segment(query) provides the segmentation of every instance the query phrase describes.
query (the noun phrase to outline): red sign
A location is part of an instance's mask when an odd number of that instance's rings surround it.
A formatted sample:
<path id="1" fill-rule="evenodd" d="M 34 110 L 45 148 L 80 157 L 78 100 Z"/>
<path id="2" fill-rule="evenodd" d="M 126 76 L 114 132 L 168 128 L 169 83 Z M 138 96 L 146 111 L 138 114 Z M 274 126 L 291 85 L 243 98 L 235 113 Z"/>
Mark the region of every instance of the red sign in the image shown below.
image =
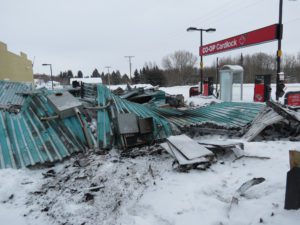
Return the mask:
<path id="1" fill-rule="evenodd" d="M 300 91 L 295 91 L 297 92 L 290 92 L 286 93 L 285 98 L 285 104 L 291 106 L 300 106 Z"/>
<path id="2" fill-rule="evenodd" d="M 259 44 L 271 41 L 278 39 L 278 24 L 274 24 L 269 26 L 252 31 L 236 36 L 216 42 L 202 46 L 199 50 L 200 50 L 200 54 L 201 56 L 219 53 L 222 52 L 238 48 L 247 47 L 247 46 Z"/>

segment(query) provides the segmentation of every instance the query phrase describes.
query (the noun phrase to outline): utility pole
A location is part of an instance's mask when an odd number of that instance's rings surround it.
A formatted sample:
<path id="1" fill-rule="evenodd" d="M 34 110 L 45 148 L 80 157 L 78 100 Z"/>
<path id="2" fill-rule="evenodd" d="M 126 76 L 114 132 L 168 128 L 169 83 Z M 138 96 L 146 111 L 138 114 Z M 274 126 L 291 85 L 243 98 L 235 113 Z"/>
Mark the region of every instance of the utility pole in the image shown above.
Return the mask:
<path id="1" fill-rule="evenodd" d="M 217 99 L 219 96 L 218 91 L 219 77 L 219 59 L 217 56 L 216 63 L 216 93 Z"/>
<path id="2" fill-rule="evenodd" d="M 281 43 L 283 31 L 282 17 L 283 5 L 283 0 L 280 0 L 279 3 L 279 30 L 278 35 L 279 33 L 278 42 L 277 59 L 277 68 L 276 85 L 276 101 L 278 101 L 281 94 L 280 91 L 280 83 L 281 77 L 280 79 L 281 71 L 281 55 L 282 57 Z"/>
<path id="3" fill-rule="evenodd" d="M 132 65 L 131 58 L 134 58 L 136 56 L 125 56 L 123 57 L 128 58 L 129 62 L 130 77 L 130 85 L 132 82 L 132 76 L 131 78 L 132 70 Z"/>
<path id="4" fill-rule="evenodd" d="M 112 67 L 109 66 L 104 67 L 107 68 L 108 72 L 108 77 L 109 89 L 110 87 L 110 73 L 109 69 Z"/>

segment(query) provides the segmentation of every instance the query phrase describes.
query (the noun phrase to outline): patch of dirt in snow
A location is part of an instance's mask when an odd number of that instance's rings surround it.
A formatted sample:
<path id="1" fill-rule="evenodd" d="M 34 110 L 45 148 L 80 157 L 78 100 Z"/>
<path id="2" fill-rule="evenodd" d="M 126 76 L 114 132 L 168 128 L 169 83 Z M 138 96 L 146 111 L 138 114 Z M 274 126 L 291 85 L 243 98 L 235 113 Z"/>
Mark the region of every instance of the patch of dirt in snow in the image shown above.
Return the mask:
<path id="1" fill-rule="evenodd" d="M 135 202 L 139 200 L 147 188 L 156 185 L 156 180 L 161 179 L 160 170 L 167 167 L 171 170 L 171 166 L 172 159 L 167 155 L 156 155 L 144 157 L 130 158 L 121 158 L 117 152 L 113 151 L 106 155 L 97 155 L 93 153 L 89 153 L 78 155 L 62 165 L 54 167 L 43 173 L 45 178 L 42 184 L 29 195 L 28 201 L 35 205 L 35 207 L 40 209 L 39 211 L 35 210 L 30 213 L 31 218 L 39 217 L 41 213 L 47 216 L 52 224 L 76 225 L 101 224 L 121 224 L 122 222 L 118 221 L 122 213 L 122 208 L 127 207 L 128 202 Z"/>

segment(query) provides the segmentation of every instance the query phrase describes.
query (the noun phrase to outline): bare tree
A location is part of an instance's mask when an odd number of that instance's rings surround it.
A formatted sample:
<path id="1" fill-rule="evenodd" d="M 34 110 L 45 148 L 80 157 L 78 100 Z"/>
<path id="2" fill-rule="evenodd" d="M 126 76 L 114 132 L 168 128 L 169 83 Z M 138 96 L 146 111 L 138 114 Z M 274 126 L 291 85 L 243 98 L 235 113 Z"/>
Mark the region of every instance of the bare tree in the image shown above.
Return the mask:
<path id="1" fill-rule="evenodd" d="M 167 70 L 182 70 L 186 68 L 193 68 L 195 65 L 197 61 L 197 57 L 192 53 L 187 51 L 182 50 L 178 50 L 173 53 L 166 56 L 162 59 L 162 66 Z"/>
<path id="2" fill-rule="evenodd" d="M 181 50 L 179 50 L 162 58 L 162 65 L 165 70 L 167 75 L 169 78 L 171 84 L 186 84 L 188 81 L 188 77 L 193 74 L 193 69 L 197 61 L 197 57 L 192 53 L 187 51 Z"/>
<path id="3" fill-rule="evenodd" d="M 297 76 L 298 78 L 297 69 L 297 57 L 294 55 L 285 54 L 283 58 L 283 66 L 285 74 L 285 78 L 288 83 L 298 82 L 297 81 Z"/>

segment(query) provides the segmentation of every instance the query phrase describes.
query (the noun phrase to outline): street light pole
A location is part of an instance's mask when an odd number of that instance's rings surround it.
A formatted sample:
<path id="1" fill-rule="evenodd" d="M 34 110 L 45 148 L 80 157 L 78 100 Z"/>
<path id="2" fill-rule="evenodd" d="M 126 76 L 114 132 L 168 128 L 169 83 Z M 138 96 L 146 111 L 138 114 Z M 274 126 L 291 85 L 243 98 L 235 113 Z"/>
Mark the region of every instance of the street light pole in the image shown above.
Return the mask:
<path id="1" fill-rule="evenodd" d="M 51 79 L 52 87 L 52 91 L 54 89 L 53 85 L 53 81 L 52 68 L 52 64 L 49 64 L 45 63 L 41 65 L 44 66 L 50 66 L 50 71 Z"/>
<path id="2" fill-rule="evenodd" d="M 200 55 L 200 78 L 201 82 L 200 91 L 201 95 L 203 92 L 203 57 L 201 53 Z M 202 50 L 203 42 L 203 31 L 201 28 L 200 33 L 200 47 Z"/>
<path id="3" fill-rule="evenodd" d="M 276 101 L 278 101 L 280 96 L 279 83 L 280 83 L 281 65 L 281 58 L 282 54 L 281 45 L 283 30 L 282 18 L 283 4 L 283 0 L 280 0 L 279 3 L 279 29 L 278 34 L 279 32 L 278 42 L 277 59 L 277 68 L 276 85 Z"/>
<path id="4" fill-rule="evenodd" d="M 280 97 L 282 97 L 284 93 L 284 76 L 282 78 L 281 75 L 285 75 L 281 71 L 281 65 L 282 49 L 281 45 L 283 34 L 283 25 L 282 21 L 283 13 L 283 0 L 279 0 L 279 18 L 278 27 L 279 25 L 278 32 L 278 47 L 276 59 L 277 63 L 276 86 L 276 101 L 278 101 Z M 292 1 L 296 1 L 298 0 L 294 0 Z M 293 0 L 289 0 L 291 1 Z"/>
<path id="5" fill-rule="evenodd" d="M 132 82 L 131 72 L 132 70 L 132 65 L 131 58 L 134 58 L 136 56 L 125 56 L 123 57 L 128 58 L 129 62 L 130 78 L 130 85 Z"/>
<path id="6" fill-rule="evenodd" d="M 206 32 L 214 32 L 217 30 L 214 28 L 205 29 L 193 27 L 188 27 L 190 28 L 187 28 L 188 33 L 190 31 L 199 31 L 200 33 L 200 49 L 203 45 L 203 31 Z M 203 57 L 201 53 L 200 55 L 200 78 L 201 82 L 200 89 L 200 94 L 202 94 L 203 90 L 203 70 L 204 66 L 203 65 Z"/>
<path id="7" fill-rule="evenodd" d="M 217 56 L 216 63 L 216 93 L 217 99 L 219 97 L 218 92 L 219 77 L 219 59 Z"/>

